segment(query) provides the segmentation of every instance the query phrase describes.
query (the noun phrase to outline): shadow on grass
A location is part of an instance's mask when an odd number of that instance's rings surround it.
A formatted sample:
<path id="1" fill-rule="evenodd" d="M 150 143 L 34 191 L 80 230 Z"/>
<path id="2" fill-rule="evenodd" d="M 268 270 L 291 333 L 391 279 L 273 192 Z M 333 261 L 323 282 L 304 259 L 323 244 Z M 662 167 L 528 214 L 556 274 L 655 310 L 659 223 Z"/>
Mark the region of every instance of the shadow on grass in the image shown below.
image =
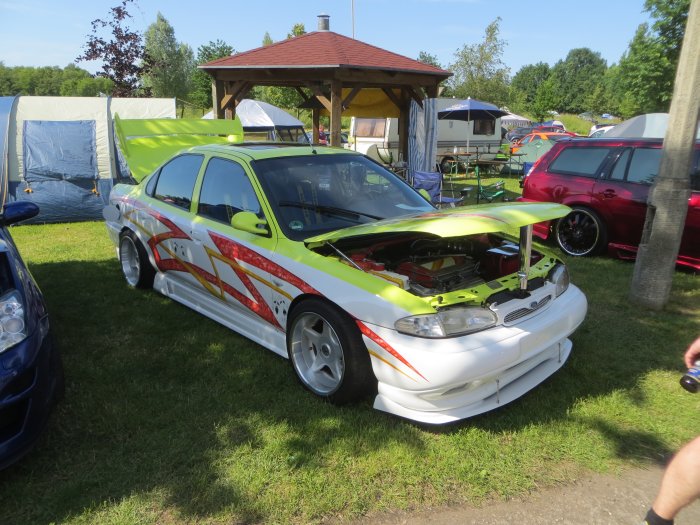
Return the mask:
<path id="1" fill-rule="evenodd" d="M 48 299 L 56 340 L 63 352 L 67 379 L 66 397 L 40 446 L 22 462 L 0 476 L 0 523 L 63 522 L 87 512 L 99 513 L 100 507 L 134 499 L 134 505 L 144 505 L 140 497 L 153 497 L 178 515 L 172 519 L 199 522 L 220 515 L 234 516 L 237 523 L 268 522 L 270 513 L 256 498 L 272 481 L 303 479 L 333 467 L 327 464 L 330 457 L 358 461 L 369 452 L 399 444 L 419 457 L 432 437 L 474 427 L 493 434 L 516 431 L 541 423 L 570 419 L 569 410 L 579 399 L 603 396 L 618 388 L 634 391 L 640 378 L 653 369 L 681 370 L 680 356 L 692 330 L 700 333 L 700 321 L 682 333 L 676 314 L 680 304 L 671 304 L 667 312 L 641 317 L 622 295 L 631 270 L 626 265 L 604 259 L 572 261 L 572 273 L 588 283 L 589 313 L 585 324 L 573 335 L 574 351 L 565 368 L 529 394 L 499 410 L 449 427 L 430 430 L 371 410 L 371 401 L 352 407 L 334 407 L 318 401 L 299 386 L 287 362 L 221 326 L 153 292 L 131 291 L 122 281 L 116 261 L 76 262 L 37 265 L 30 267 Z M 663 457 L 670 452 L 652 432 L 626 431 L 599 420 L 589 426 L 604 435 L 622 458 Z M 682 281 L 680 295 L 692 288 L 691 281 Z M 624 335 L 620 333 L 618 321 L 627 318 Z M 37 496 L 42 495 L 42 505 L 35 505 Z"/>

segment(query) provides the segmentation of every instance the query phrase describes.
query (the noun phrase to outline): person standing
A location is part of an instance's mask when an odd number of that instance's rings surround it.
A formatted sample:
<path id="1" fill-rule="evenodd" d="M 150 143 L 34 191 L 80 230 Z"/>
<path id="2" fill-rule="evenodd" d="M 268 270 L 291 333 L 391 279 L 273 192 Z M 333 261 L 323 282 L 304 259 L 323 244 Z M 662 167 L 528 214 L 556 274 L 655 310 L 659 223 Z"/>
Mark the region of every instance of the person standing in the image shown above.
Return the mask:
<path id="1" fill-rule="evenodd" d="M 700 497 L 700 435 L 680 449 L 666 468 L 657 496 L 641 525 L 673 525 L 675 516 L 685 507 Z M 700 360 L 700 336 L 689 347 L 686 352 L 684 358 L 687 368 L 695 367 L 696 361 Z"/>

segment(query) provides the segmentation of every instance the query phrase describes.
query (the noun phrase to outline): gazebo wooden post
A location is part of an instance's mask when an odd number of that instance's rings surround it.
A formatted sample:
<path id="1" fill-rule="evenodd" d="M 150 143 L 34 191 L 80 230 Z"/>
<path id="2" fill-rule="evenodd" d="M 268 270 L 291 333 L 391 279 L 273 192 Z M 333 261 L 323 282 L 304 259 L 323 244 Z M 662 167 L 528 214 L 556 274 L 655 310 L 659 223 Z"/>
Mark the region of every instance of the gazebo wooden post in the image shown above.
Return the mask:
<path id="1" fill-rule="evenodd" d="M 410 96 L 409 98 L 403 89 L 401 95 L 400 113 L 398 122 L 399 142 L 399 158 L 393 160 L 398 161 L 407 161 L 408 153 L 409 118 L 410 110 Z"/>
<path id="2" fill-rule="evenodd" d="M 341 125 L 342 103 L 342 82 L 334 79 L 331 84 L 331 104 L 330 127 L 330 146 L 341 147 Z"/>
<path id="3" fill-rule="evenodd" d="M 319 141 L 320 114 L 320 110 L 317 106 L 312 109 L 312 142 L 316 145 Z"/>
<path id="4" fill-rule="evenodd" d="M 212 80 L 212 91 L 213 109 L 212 107 L 213 116 L 218 119 L 223 119 L 225 115 L 224 114 L 224 109 L 221 104 L 224 96 L 224 81 L 214 78 Z"/>

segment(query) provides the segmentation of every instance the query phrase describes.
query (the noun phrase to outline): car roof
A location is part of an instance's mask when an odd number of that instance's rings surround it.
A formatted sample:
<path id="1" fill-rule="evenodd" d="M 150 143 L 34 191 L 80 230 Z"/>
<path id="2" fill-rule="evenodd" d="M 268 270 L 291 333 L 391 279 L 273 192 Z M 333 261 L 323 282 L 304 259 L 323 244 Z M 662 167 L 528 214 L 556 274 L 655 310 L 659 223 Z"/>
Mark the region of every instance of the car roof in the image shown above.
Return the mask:
<path id="1" fill-rule="evenodd" d="M 285 142 L 242 142 L 244 143 L 224 144 L 210 144 L 191 148 L 188 152 L 212 153 L 228 155 L 233 154 L 240 157 L 245 157 L 249 160 L 259 160 L 271 158 L 305 156 L 312 154 L 318 155 L 339 154 L 362 155 L 351 150 L 324 146 L 311 145 L 303 143 Z"/>

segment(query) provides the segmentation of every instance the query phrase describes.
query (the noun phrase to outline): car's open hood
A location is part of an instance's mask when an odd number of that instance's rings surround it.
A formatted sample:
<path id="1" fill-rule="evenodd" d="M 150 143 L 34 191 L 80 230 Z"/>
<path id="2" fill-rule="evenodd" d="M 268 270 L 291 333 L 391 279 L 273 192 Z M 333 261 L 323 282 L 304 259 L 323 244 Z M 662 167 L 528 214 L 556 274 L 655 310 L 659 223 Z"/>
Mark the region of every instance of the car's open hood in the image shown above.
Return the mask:
<path id="1" fill-rule="evenodd" d="M 565 216 L 571 211 L 569 207 L 554 203 L 541 203 L 518 202 L 498 204 L 466 206 L 421 213 L 359 225 L 330 232 L 305 239 L 306 246 L 316 246 L 325 242 L 333 242 L 347 238 L 401 232 L 429 233 L 441 237 L 452 237 L 485 233 L 508 232 L 531 224 L 555 219 Z"/>

